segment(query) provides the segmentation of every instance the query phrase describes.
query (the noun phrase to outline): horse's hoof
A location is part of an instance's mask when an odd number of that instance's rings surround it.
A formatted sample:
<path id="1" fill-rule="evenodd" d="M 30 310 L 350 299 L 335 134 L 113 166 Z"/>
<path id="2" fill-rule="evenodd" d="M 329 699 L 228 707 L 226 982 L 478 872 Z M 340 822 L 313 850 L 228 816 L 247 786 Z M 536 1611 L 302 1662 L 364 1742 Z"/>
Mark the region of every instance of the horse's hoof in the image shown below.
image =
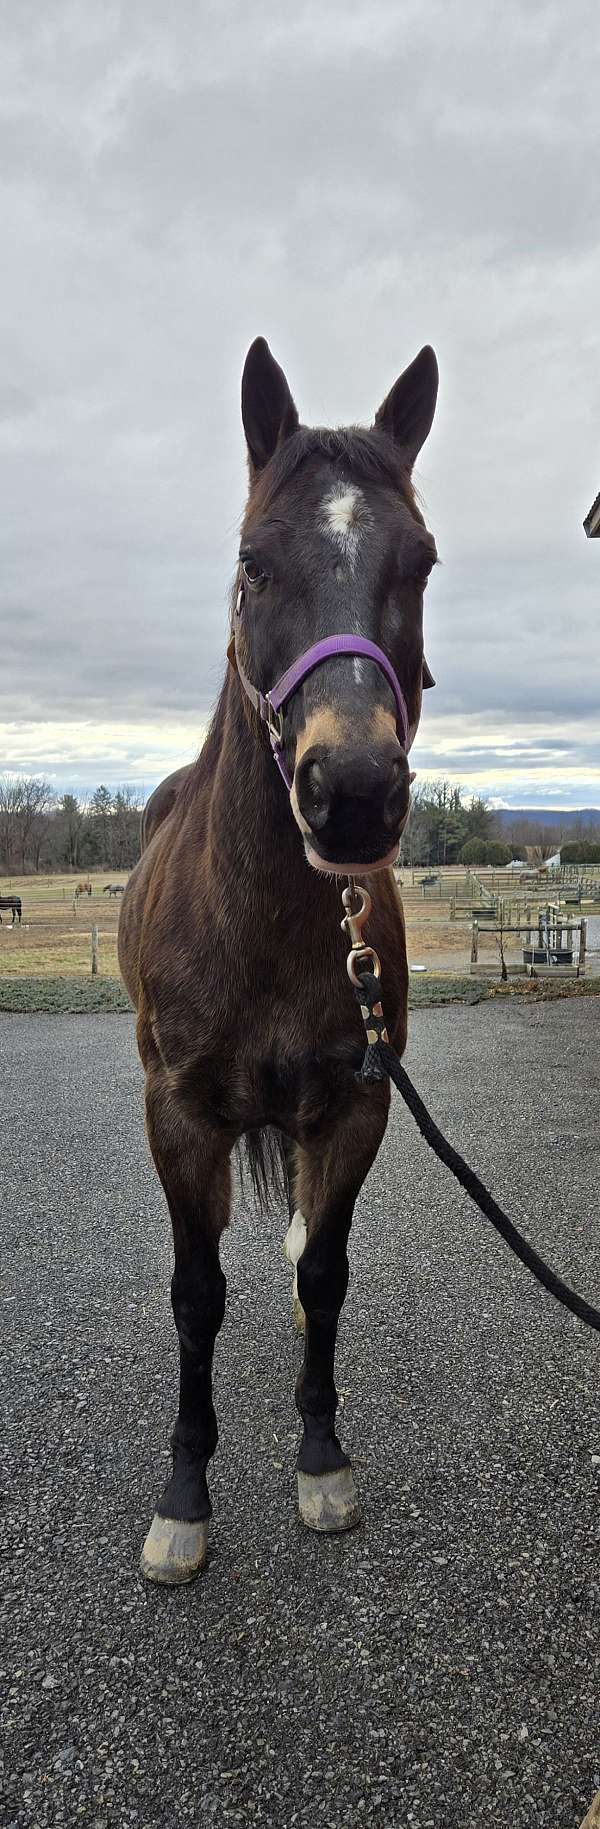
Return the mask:
<path id="1" fill-rule="evenodd" d="M 596 1825 L 600 1825 L 600 1791 L 596 1796 L 581 1826 L 581 1829 L 596 1829 Z"/>
<path id="2" fill-rule="evenodd" d="M 206 1561 L 208 1546 L 209 1519 L 192 1522 L 163 1518 L 156 1513 L 143 1546 L 140 1562 L 141 1572 L 147 1580 L 164 1585 L 179 1585 L 191 1582 L 197 1577 Z"/>
<path id="3" fill-rule="evenodd" d="M 345 1467 L 338 1470 L 320 1475 L 312 1475 L 299 1471 L 297 1476 L 300 1517 L 307 1527 L 318 1532 L 341 1532 L 353 1529 L 361 1522 L 361 1514 L 352 1469 Z"/>

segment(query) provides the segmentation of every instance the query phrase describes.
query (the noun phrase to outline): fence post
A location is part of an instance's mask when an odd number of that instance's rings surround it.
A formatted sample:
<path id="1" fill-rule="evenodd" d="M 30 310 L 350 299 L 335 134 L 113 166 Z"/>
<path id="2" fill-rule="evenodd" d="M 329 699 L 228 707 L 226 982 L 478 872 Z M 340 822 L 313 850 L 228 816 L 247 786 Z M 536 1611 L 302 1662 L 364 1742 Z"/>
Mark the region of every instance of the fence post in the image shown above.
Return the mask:
<path id="1" fill-rule="evenodd" d="M 93 926 L 91 933 L 91 972 L 92 976 L 98 975 L 98 955 L 99 951 L 98 942 L 98 926 Z"/>
<path id="2" fill-rule="evenodd" d="M 472 926 L 472 937 L 471 960 L 471 965 L 478 964 L 478 923 L 477 919 L 473 919 Z"/>
<path id="3" fill-rule="evenodd" d="M 587 919 L 582 916 L 580 926 L 580 938 L 578 968 L 578 976 L 585 971 L 586 942 L 587 934 Z"/>
<path id="4" fill-rule="evenodd" d="M 451 922 L 456 920 L 456 896 L 452 895 L 450 899 L 450 911 L 449 918 Z"/>

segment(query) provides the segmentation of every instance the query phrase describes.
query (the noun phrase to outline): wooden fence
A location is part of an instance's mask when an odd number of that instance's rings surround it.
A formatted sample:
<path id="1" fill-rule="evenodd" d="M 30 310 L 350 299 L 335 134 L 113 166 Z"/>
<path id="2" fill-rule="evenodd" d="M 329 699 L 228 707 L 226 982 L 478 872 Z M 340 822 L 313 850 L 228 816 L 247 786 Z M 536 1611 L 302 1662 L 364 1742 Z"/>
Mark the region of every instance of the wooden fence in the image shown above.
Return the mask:
<path id="1" fill-rule="evenodd" d="M 479 918 L 473 918 L 470 969 L 472 975 L 496 977 L 517 976 L 581 977 L 585 971 L 587 932 L 586 917 L 574 922 L 558 907 L 549 904 L 532 919 L 530 910 L 524 922 L 481 927 Z M 479 949 L 482 933 L 496 943 L 496 958 L 480 960 Z M 515 936 L 522 957 L 517 961 L 506 958 L 506 942 Z"/>

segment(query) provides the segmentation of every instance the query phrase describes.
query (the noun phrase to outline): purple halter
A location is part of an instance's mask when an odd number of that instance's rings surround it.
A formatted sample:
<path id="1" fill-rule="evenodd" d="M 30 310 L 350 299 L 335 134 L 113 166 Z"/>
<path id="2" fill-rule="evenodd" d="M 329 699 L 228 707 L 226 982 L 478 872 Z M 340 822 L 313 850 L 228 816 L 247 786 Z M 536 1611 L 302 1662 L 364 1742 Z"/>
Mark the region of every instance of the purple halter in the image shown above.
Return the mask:
<path id="1" fill-rule="evenodd" d="M 326 660 L 343 655 L 350 655 L 370 659 L 380 668 L 392 689 L 395 701 L 397 734 L 405 753 L 409 747 L 409 722 L 405 699 L 394 669 L 384 652 L 367 638 L 351 634 L 340 634 L 327 637 L 315 643 L 294 662 L 266 694 L 262 694 L 250 681 L 243 668 L 235 647 L 235 637 L 232 645 L 236 668 L 244 691 L 268 729 L 273 756 L 288 790 L 292 785 L 285 763 L 284 752 L 283 714 L 286 705 L 308 675 Z"/>

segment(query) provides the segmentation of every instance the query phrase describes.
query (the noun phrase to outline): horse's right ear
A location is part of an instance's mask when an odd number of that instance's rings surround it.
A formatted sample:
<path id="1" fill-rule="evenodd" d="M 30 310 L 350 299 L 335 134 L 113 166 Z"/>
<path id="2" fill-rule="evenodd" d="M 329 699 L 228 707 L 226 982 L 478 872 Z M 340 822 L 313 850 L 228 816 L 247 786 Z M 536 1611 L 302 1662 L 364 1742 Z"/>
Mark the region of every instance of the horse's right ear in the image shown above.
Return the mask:
<path id="1" fill-rule="evenodd" d="M 242 419 L 246 437 L 251 474 L 258 472 L 267 464 L 279 444 L 297 429 L 299 422 L 298 414 L 284 373 L 274 359 L 265 338 L 259 337 L 252 344 L 247 355 L 242 378 Z"/>

